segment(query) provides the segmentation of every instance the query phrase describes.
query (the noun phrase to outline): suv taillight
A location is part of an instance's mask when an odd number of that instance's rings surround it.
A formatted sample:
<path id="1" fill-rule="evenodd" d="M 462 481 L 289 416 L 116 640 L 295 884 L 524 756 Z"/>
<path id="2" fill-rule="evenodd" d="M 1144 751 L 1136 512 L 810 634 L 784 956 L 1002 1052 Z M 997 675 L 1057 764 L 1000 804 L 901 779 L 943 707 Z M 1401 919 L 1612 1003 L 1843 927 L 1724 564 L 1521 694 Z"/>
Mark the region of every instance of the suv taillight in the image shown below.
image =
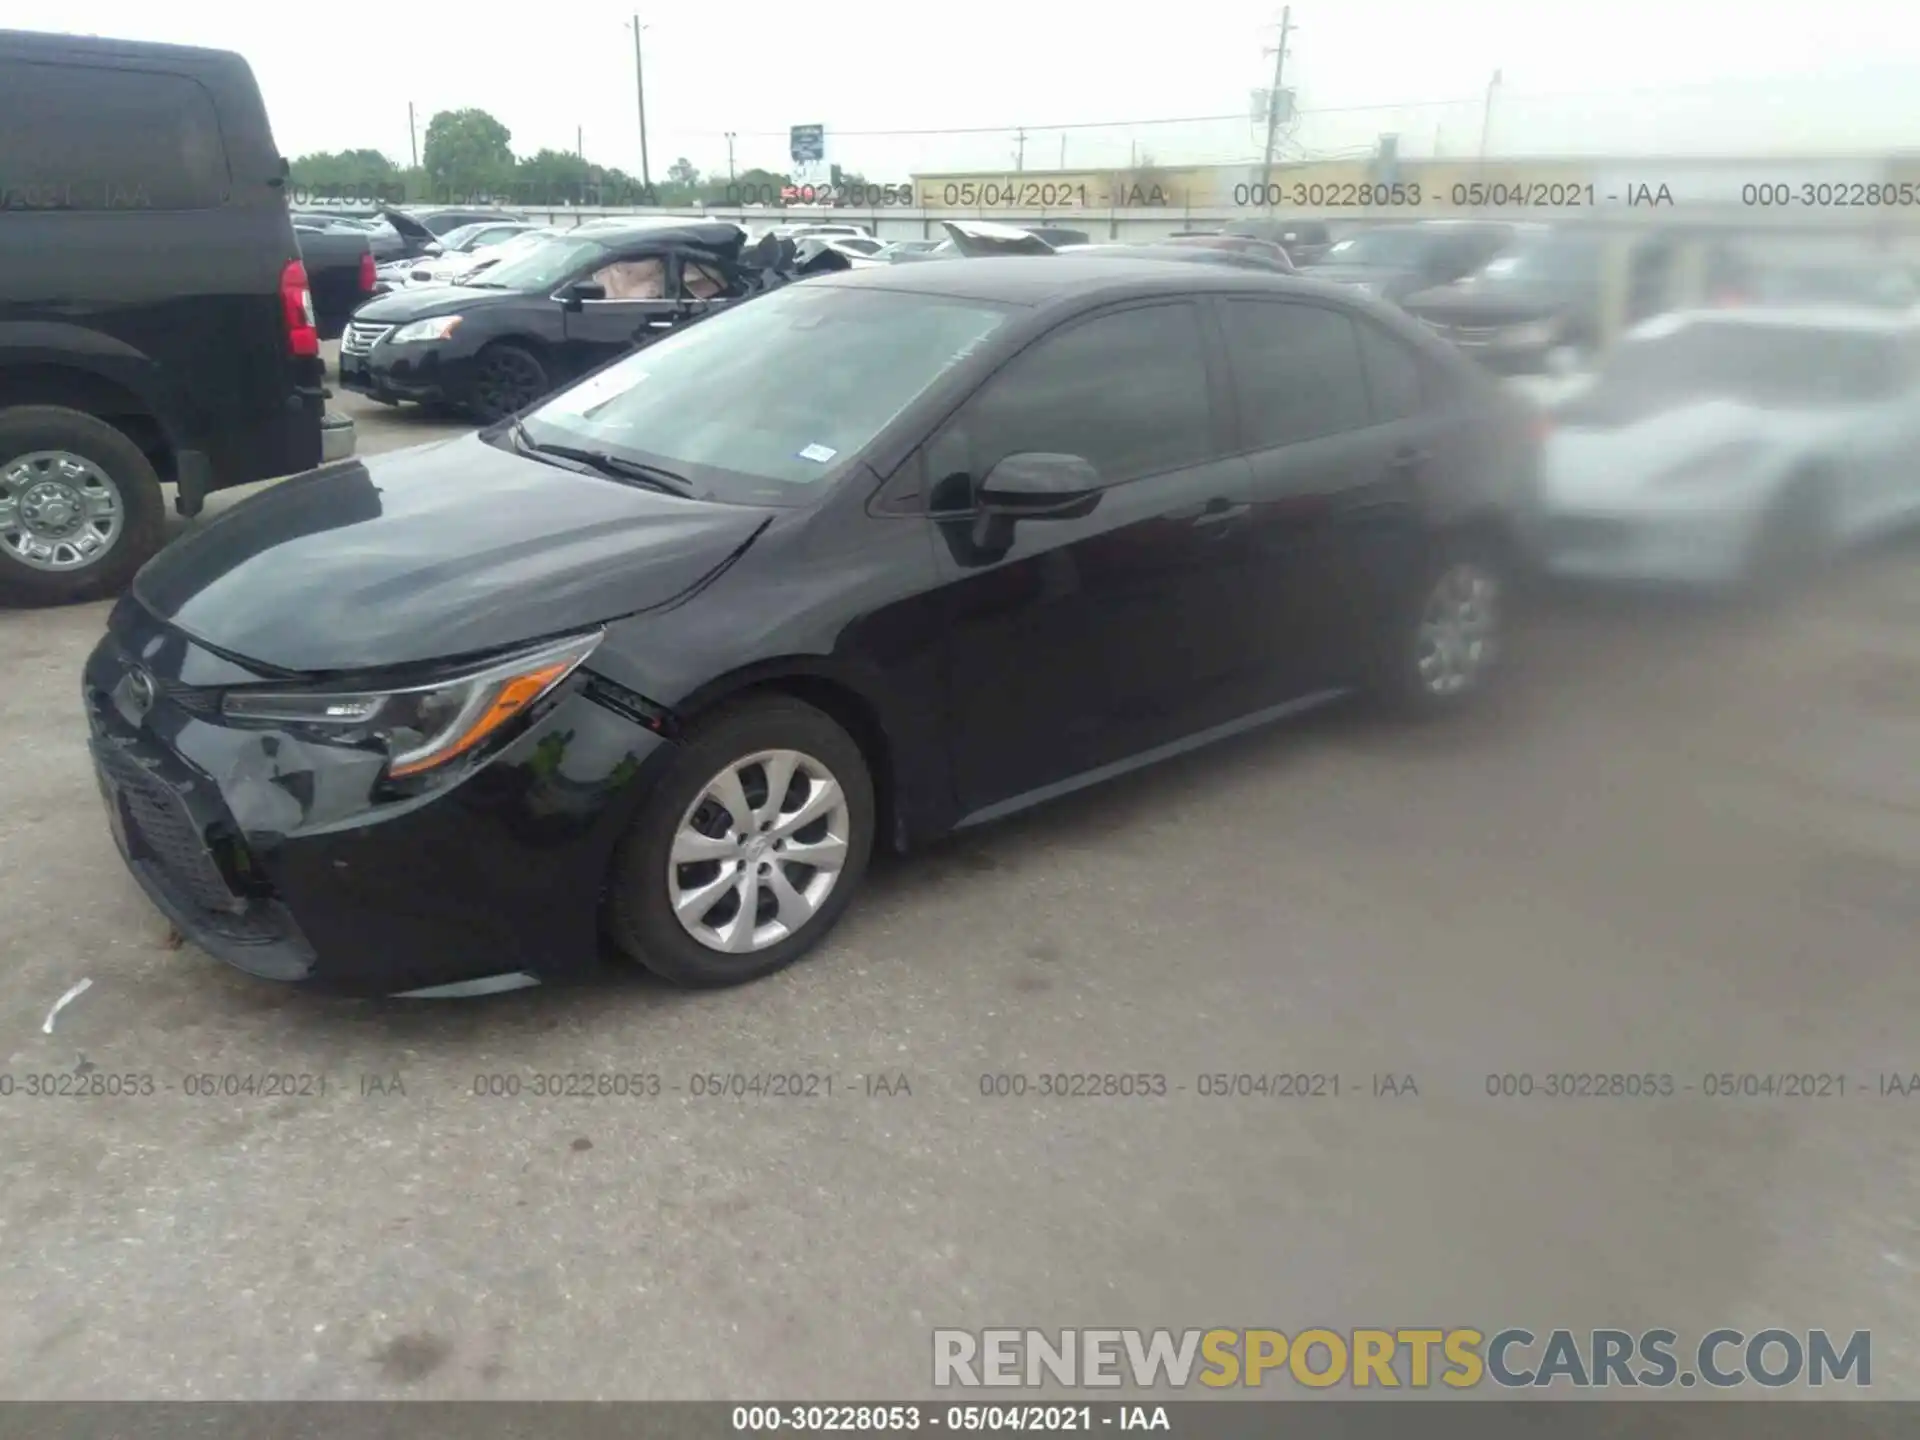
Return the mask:
<path id="1" fill-rule="evenodd" d="M 300 358 L 317 357 L 321 351 L 307 274 L 301 261 L 293 260 L 286 263 L 281 274 L 280 289 L 290 355 Z"/>
<path id="2" fill-rule="evenodd" d="M 368 253 L 362 255 L 360 263 L 359 280 L 359 288 L 362 293 L 371 293 L 376 283 L 376 267 L 372 254 Z"/>

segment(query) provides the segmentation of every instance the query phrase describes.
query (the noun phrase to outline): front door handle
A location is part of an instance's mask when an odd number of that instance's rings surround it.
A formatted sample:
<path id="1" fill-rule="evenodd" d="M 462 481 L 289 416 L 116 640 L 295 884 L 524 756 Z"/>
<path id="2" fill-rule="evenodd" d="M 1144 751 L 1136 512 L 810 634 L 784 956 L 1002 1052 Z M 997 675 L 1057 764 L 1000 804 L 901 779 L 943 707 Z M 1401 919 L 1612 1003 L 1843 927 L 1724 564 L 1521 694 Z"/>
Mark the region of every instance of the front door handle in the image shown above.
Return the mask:
<path id="1" fill-rule="evenodd" d="M 647 320 L 645 329 L 660 330 L 672 328 L 676 322 L 670 318 L 656 318 Z"/>
<path id="2" fill-rule="evenodd" d="M 1245 516 L 1251 511 L 1251 505 L 1247 503 L 1234 504 L 1220 500 L 1210 502 L 1192 524 L 1196 528 L 1228 524 Z"/>

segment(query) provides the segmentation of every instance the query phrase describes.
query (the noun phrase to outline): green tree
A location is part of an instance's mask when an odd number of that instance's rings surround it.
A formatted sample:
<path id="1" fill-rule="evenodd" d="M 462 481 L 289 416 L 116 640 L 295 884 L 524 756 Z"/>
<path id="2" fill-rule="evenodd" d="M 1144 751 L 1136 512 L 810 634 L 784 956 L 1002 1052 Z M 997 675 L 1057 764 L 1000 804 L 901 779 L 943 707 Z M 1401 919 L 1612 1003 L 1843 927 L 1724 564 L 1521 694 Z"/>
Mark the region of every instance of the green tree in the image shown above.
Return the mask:
<path id="1" fill-rule="evenodd" d="M 701 178 L 700 173 L 685 156 L 681 156 L 669 167 L 666 174 L 666 183 L 680 188 L 693 189 L 699 186 Z"/>
<path id="2" fill-rule="evenodd" d="M 482 195 L 506 190 L 514 177 L 516 162 L 510 146 L 511 131 L 484 109 L 470 108 L 436 113 L 427 125 L 423 154 L 424 166 L 431 185 L 439 192 L 450 195 Z"/>
<path id="3" fill-rule="evenodd" d="M 576 154 L 543 148 L 531 156 L 520 160 L 513 176 L 511 196 L 518 203 L 534 206 L 587 205 L 595 202 L 588 192 L 595 188 L 592 179 L 596 168 Z"/>
<path id="4" fill-rule="evenodd" d="M 405 198 L 405 173 L 388 157 L 376 150 L 362 149 L 337 152 L 312 152 L 290 161 L 290 183 L 295 204 L 332 200 L 364 204 Z"/>

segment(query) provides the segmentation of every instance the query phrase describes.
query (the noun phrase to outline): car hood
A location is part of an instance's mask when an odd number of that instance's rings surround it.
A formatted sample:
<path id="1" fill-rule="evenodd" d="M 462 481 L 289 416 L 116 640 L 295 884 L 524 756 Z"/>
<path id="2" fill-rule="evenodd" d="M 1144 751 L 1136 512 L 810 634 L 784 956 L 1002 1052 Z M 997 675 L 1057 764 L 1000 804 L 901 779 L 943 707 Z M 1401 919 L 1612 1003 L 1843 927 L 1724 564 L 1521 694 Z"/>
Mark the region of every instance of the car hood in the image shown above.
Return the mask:
<path id="1" fill-rule="evenodd" d="M 132 589 L 145 608 L 199 641 L 240 659 L 290 672 L 326 672 L 384 667 L 496 649 L 662 606 L 688 593 L 738 556 L 772 520 L 773 511 L 680 498 L 525 458 L 471 435 L 310 472 L 256 495 L 168 547 L 137 575 Z"/>
<path id="2" fill-rule="evenodd" d="M 514 304 L 539 293 L 458 286 L 447 284 L 431 285 L 417 282 L 414 286 L 375 298 L 361 305 L 354 313 L 354 321 L 381 324 L 400 324 L 432 317 Z"/>
<path id="3" fill-rule="evenodd" d="M 1748 458 L 1728 469 L 1729 482 L 1737 488 L 1742 475 L 1759 481 L 1772 474 L 1804 445 L 1816 440 L 1820 427 L 1817 422 L 1770 412 L 1749 404 L 1718 399 L 1680 405 L 1624 423 L 1600 424 L 1572 421 L 1557 423 L 1547 438 L 1542 458 L 1543 494 L 1550 506 L 1575 508 L 1672 494 L 1675 478 L 1700 469 L 1701 463 L 1735 453 Z"/>

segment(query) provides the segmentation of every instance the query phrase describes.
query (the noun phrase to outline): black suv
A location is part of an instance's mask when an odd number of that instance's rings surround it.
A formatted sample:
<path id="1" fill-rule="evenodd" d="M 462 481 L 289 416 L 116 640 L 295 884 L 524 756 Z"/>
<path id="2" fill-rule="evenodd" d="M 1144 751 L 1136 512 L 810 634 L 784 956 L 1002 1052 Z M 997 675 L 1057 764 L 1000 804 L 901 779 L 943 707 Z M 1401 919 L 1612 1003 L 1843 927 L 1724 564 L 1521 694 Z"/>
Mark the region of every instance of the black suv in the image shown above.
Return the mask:
<path id="1" fill-rule="evenodd" d="M 192 516 L 209 491 L 309 469 L 323 460 L 324 374 L 308 282 L 285 201 L 286 165 L 275 146 L 257 84 L 244 58 L 227 52 L 87 37 L 0 31 L 0 446 L 0 599 L 32 603 L 66 602 L 116 592 L 163 543 L 163 484 L 178 485 L 178 511 Z"/>

